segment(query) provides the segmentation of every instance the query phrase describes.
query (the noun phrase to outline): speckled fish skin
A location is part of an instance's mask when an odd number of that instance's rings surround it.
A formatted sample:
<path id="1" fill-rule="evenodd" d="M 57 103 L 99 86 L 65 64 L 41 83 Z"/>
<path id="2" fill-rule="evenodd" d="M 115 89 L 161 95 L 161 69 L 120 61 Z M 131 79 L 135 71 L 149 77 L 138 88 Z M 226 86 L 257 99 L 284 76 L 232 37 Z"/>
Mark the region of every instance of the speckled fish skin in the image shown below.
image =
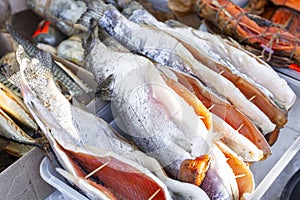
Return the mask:
<path id="1" fill-rule="evenodd" d="M 29 89 L 43 102 L 43 104 L 49 108 L 54 116 L 56 116 L 59 123 L 64 125 L 64 127 L 72 133 L 72 135 L 77 142 L 80 143 L 79 135 L 73 126 L 72 121 L 71 112 L 68 107 L 62 106 L 68 101 L 60 92 L 56 86 L 53 77 L 51 70 L 52 60 L 50 54 L 43 52 L 39 55 L 41 57 L 35 58 L 31 58 L 25 51 L 21 45 L 19 45 L 16 54 L 18 62 L 20 66 L 21 80 L 22 84 L 26 84 Z M 42 58 L 43 63 L 39 62 Z"/>
<path id="2" fill-rule="evenodd" d="M 115 112 L 115 119 L 118 123 L 118 118 L 122 119 L 119 124 L 123 130 L 129 134 L 131 138 L 140 149 L 157 159 L 167 170 L 172 177 L 176 177 L 179 170 L 180 164 L 183 160 L 189 159 L 207 153 L 209 147 L 205 143 L 206 133 L 202 133 L 203 137 L 196 131 L 192 131 L 184 134 L 175 123 L 169 119 L 164 107 L 155 100 L 155 85 L 151 83 L 158 83 L 158 86 L 168 88 L 151 62 L 145 58 L 129 53 L 123 53 L 117 52 L 107 49 L 99 40 L 95 39 L 94 43 L 89 51 L 89 55 L 86 58 L 85 67 L 94 73 L 96 80 L 100 83 L 105 80 L 108 76 L 112 74 L 114 78 L 111 88 L 113 92 L 112 108 L 119 112 Z M 98 59 L 98 55 L 103 55 L 102 59 Z M 199 146 L 199 148 L 191 148 L 194 146 Z M 175 107 L 179 104 L 176 101 Z M 127 72 L 131 76 L 126 76 Z M 197 122 L 200 120 L 197 117 Z M 168 93 L 167 89 L 165 92 Z"/>
<path id="3" fill-rule="evenodd" d="M 94 12 L 97 12 L 100 18 L 99 25 L 107 31 L 122 44 L 132 51 L 140 53 L 162 64 L 167 65 L 188 73 L 194 73 L 199 78 L 208 84 L 214 82 L 210 86 L 226 97 L 255 122 L 258 127 L 260 127 L 265 134 L 274 130 L 275 126 L 264 113 L 242 95 L 240 91 L 229 81 L 217 73 L 209 69 L 197 61 L 195 59 L 188 50 L 183 47 L 181 43 L 174 38 L 167 34 L 154 28 L 142 27 L 129 21 L 116 10 L 105 4 L 98 1 L 100 8 Z"/>
<path id="4" fill-rule="evenodd" d="M 15 57 L 15 52 L 9 52 L 1 58 L 0 63 L 1 69 L 1 83 L 5 84 L 6 86 L 15 91 L 19 95 L 17 96 L 21 96 L 19 92 L 19 79 L 18 74 L 16 77 L 16 75 L 19 71 L 19 67 Z M 5 77 L 2 78 L 2 75 L 3 76 Z"/>
<path id="5" fill-rule="evenodd" d="M 73 96 L 74 96 L 81 102 L 85 104 L 89 102 L 91 98 L 91 97 L 86 93 L 91 91 L 86 91 L 81 88 L 79 84 L 78 84 L 62 69 L 50 58 L 50 63 L 45 63 L 43 57 L 45 54 L 44 52 L 38 49 L 30 43 L 27 41 L 23 39 L 15 32 L 10 28 L 9 29 L 9 30 L 14 38 L 18 44 L 22 45 L 27 54 L 32 58 L 40 59 L 41 63 L 45 66 L 49 67 L 49 68 L 53 74 L 53 76 L 67 88 L 69 93 Z"/>

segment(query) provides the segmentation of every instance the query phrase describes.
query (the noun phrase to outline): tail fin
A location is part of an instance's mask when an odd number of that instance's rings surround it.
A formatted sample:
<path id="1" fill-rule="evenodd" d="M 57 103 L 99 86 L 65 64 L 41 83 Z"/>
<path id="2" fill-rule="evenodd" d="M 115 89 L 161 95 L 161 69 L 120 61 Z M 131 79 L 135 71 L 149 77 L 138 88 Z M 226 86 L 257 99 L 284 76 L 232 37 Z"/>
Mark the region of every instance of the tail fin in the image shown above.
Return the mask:
<path id="1" fill-rule="evenodd" d="M 24 49 L 27 54 L 31 57 L 36 57 L 41 56 L 41 54 L 42 52 L 36 47 L 27 40 L 25 39 L 21 36 L 15 31 L 13 29 L 11 25 L 10 24 L 6 24 L 6 27 L 9 32 L 17 44 L 22 45 Z"/>

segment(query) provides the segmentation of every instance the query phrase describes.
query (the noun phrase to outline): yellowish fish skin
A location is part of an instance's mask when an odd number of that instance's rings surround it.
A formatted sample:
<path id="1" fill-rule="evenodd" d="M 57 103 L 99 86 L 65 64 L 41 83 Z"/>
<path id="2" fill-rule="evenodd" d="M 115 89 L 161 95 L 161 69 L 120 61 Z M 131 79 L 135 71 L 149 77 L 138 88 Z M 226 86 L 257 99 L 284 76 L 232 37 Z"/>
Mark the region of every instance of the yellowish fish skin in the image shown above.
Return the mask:
<path id="1" fill-rule="evenodd" d="M 34 130 L 37 130 L 38 128 L 36 124 L 30 115 L 29 112 L 24 104 L 21 99 L 17 96 L 8 88 L 2 84 L 0 82 L 0 108 L 3 110 L 14 119 L 25 126 Z"/>
<path id="2" fill-rule="evenodd" d="M 0 110 L 0 133 L 2 137 L 15 141 L 20 143 L 36 145 L 36 141 L 26 134 L 10 117 L 1 109 Z"/>

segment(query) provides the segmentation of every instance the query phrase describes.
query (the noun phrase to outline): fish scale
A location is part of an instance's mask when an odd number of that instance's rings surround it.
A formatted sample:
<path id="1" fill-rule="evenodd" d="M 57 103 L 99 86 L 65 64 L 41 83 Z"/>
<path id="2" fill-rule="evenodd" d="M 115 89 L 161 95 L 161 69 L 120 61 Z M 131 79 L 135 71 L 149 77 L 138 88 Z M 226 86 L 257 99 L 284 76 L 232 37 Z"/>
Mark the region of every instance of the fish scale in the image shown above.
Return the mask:
<path id="1" fill-rule="evenodd" d="M 50 60 L 48 64 L 44 59 L 46 54 L 42 51 L 37 48 L 27 41 L 22 38 L 14 31 L 9 27 L 8 28 L 11 33 L 11 34 L 17 43 L 21 44 L 26 52 L 30 57 L 39 59 L 42 64 L 47 67 L 51 69 L 53 74 L 57 80 L 58 80 L 67 88 L 71 95 L 77 96 L 80 97 L 83 102 L 87 103 L 89 100 L 88 94 L 61 68 L 50 58 Z"/>

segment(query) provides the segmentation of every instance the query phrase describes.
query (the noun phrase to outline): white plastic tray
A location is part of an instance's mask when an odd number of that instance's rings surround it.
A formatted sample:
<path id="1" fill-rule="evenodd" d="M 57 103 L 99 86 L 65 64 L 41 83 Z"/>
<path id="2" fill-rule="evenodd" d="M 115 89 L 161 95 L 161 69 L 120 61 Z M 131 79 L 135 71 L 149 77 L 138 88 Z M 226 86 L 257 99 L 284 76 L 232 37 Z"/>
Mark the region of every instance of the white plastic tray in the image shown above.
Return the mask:
<path id="1" fill-rule="evenodd" d="M 299 118 L 300 114 L 300 100 L 299 97 L 289 113 L 289 121 L 284 129 L 283 128 L 277 141 L 272 147 L 273 155 L 268 158 L 267 160 L 256 163 L 251 167 L 252 172 L 253 172 L 256 185 L 256 189 L 252 195 L 247 197 L 247 199 L 255 200 L 262 199 L 268 200 L 270 199 L 275 200 L 280 198 L 280 195 L 285 185 L 289 179 L 300 167 L 300 154 L 298 153 L 300 148 L 300 122 Z M 66 181 L 54 169 L 58 164 L 54 161 L 50 162 L 49 158 L 44 158 L 40 166 L 40 172 L 43 179 L 58 190 L 53 193 L 47 198 L 48 200 L 57 199 L 88 199 L 68 185 Z M 120 131 L 113 120 L 109 104 L 106 104 L 101 110 L 95 113 L 100 117 L 105 118 L 110 124 L 113 127 L 118 131 Z M 300 96 L 300 82 L 288 76 L 280 74 L 282 77 L 287 80 L 292 89 Z"/>

